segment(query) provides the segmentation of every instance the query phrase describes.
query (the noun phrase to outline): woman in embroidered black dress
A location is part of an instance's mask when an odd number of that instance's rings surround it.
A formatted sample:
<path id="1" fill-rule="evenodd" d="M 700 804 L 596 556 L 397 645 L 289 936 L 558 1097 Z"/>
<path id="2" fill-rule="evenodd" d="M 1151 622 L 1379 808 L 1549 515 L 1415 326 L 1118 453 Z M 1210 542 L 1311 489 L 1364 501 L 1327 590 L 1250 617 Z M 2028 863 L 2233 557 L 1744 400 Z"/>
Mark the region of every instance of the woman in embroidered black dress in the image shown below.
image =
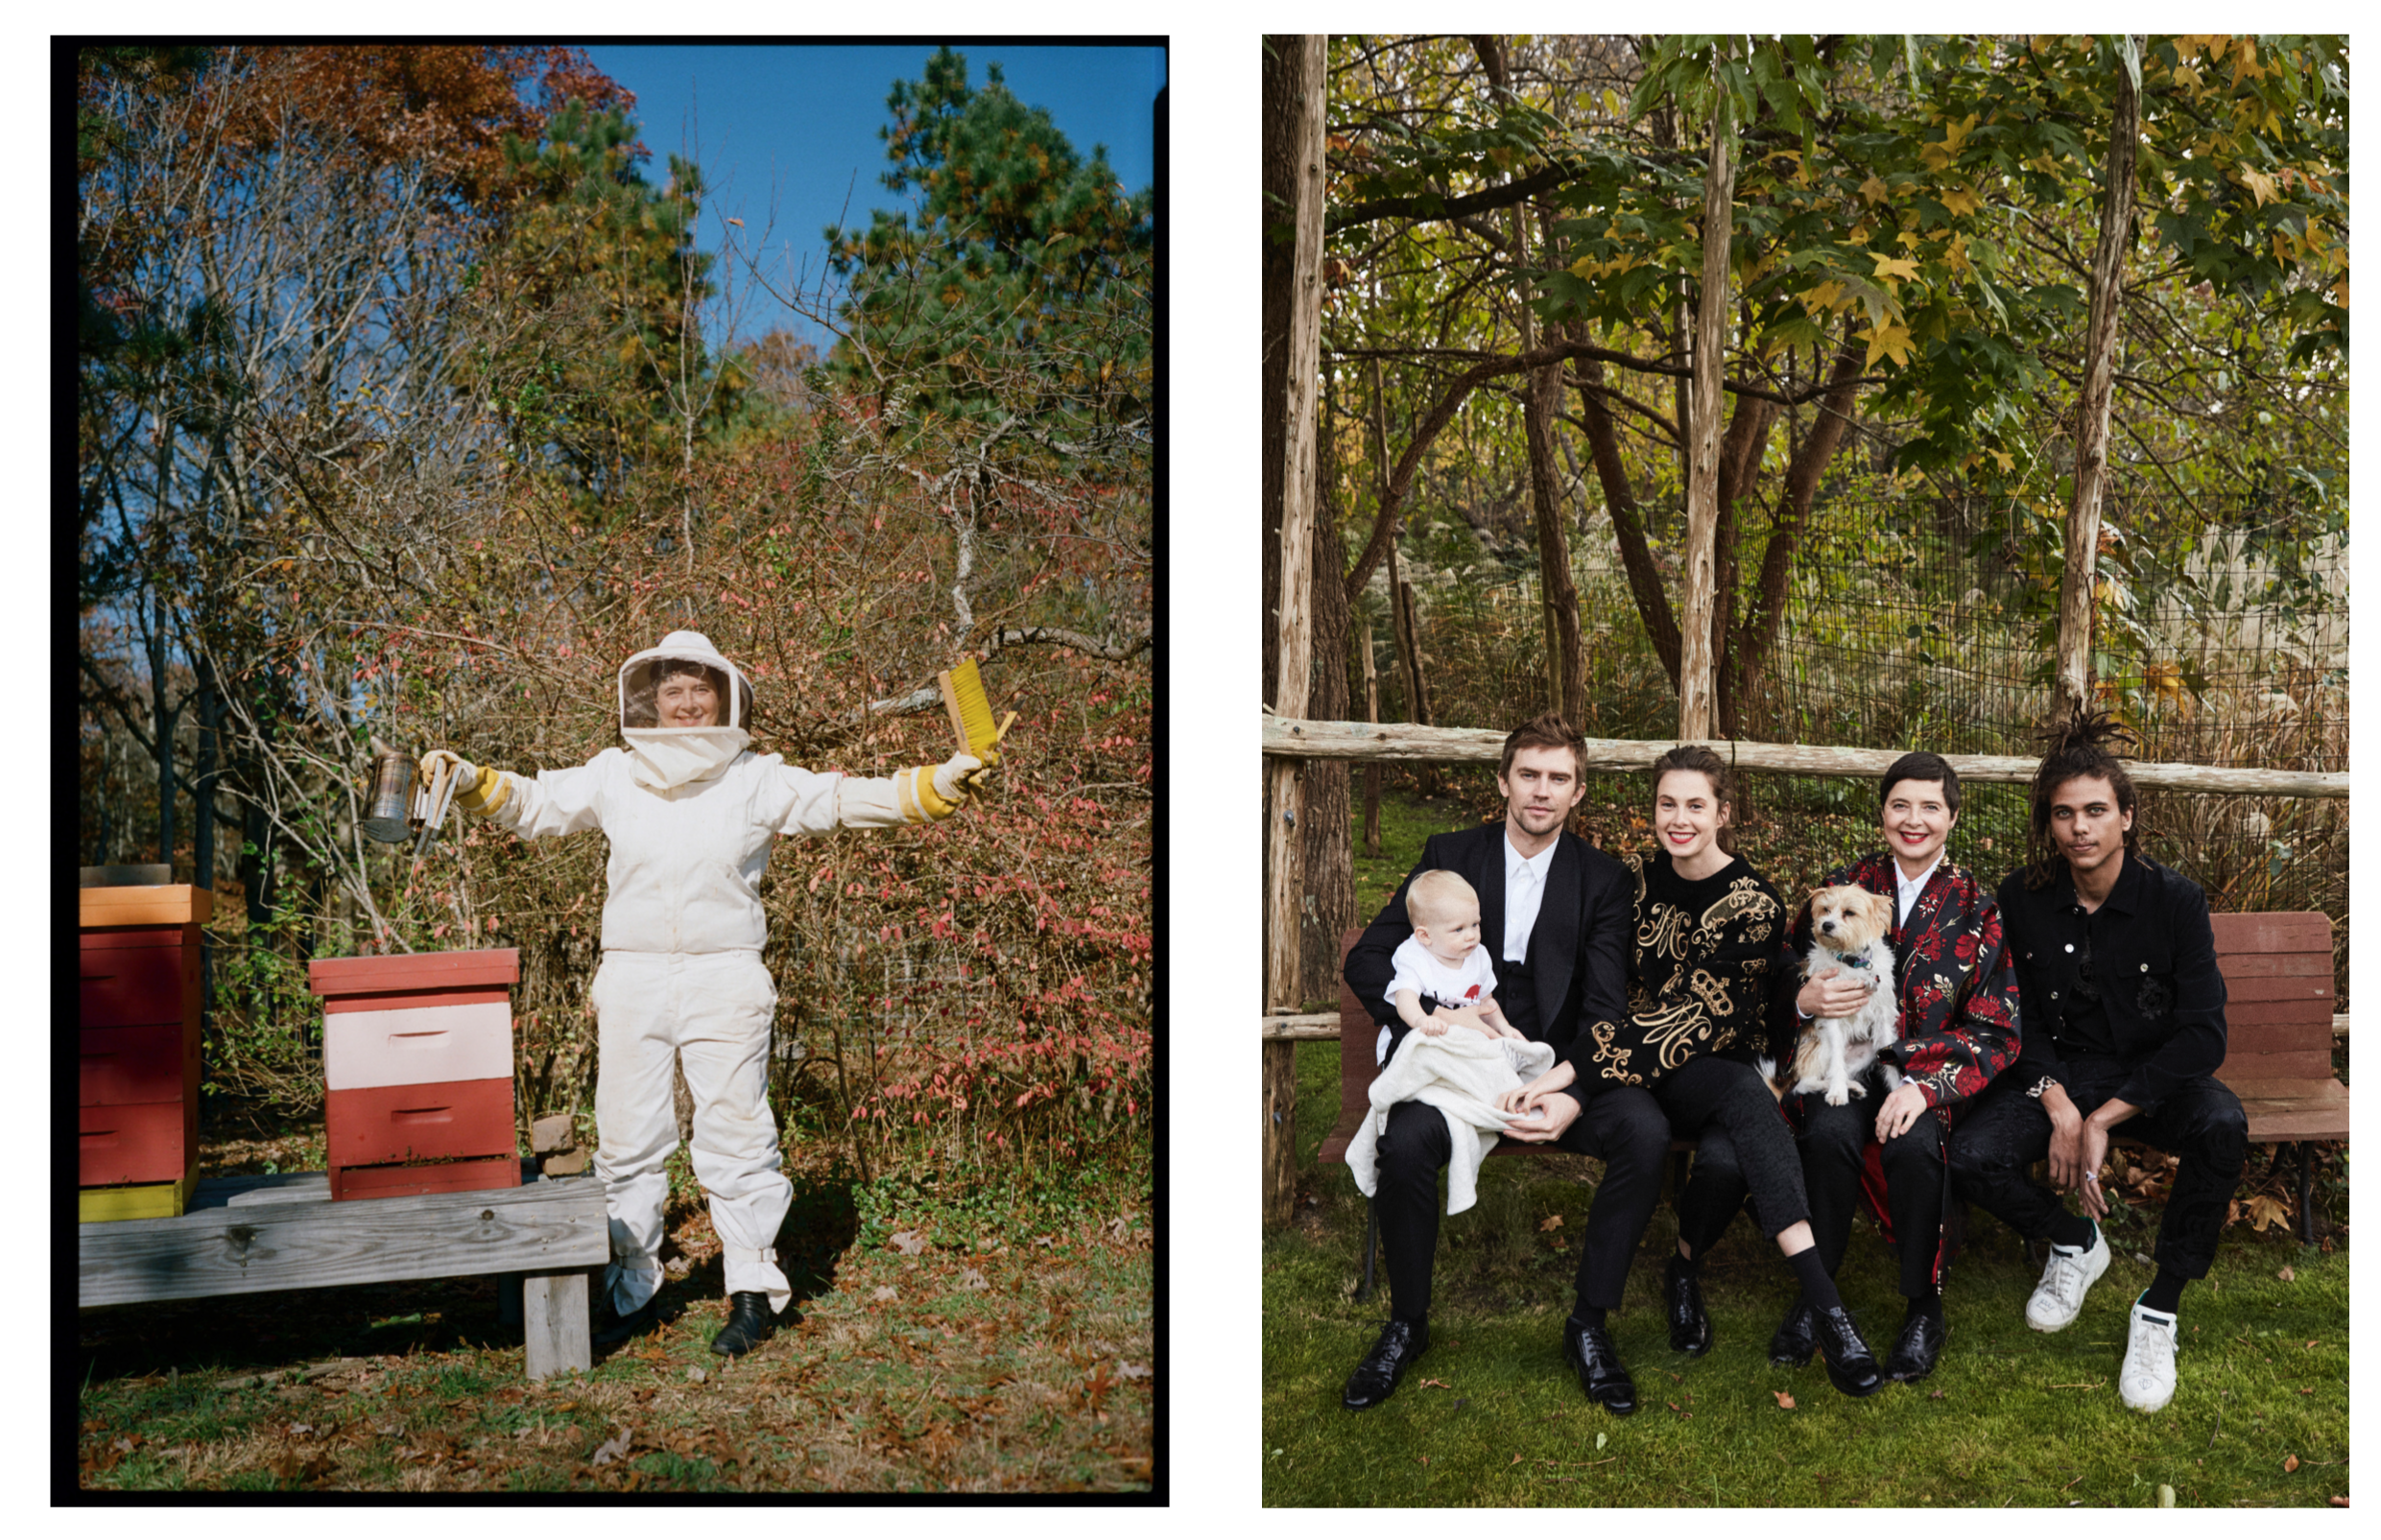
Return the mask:
<path id="1" fill-rule="evenodd" d="M 1771 992 L 1785 912 L 1777 894 L 1723 839 L 1731 812 L 1727 767 L 1709 748 L 1682 745 L 1655 764 L 1655 825 L 1661 849 L 1624 859 L 1636 884 L 1626 1020 L 1585 1022 L 1565 1057 L 1531 1084 L 1506 1095 L 1506 1110 L 1530 1116 L 1541 1099 L 1582 1077 L 1650 1088 L 1681 1138 L 1727 1133 L 1738 1169 L 1756 1196 L 1764 1231 L 1774 1237 L 1813 1301 L 1818 1341 L 1832 1382 L 1847 1395 L 1868 1395 L 1883 1385 L 1881 1370 L 1835 1295 L 1808 1221 L 1801 1172 L 1790 1132 L 1750 1058 L 1766 1045 Z M 1609 1390 L 1628 1382 L 1604 1328 L 1604 1312 L 1582 1300 L 1565 1331 L 1566 1347 L 1590 1398 L 1613 1407 Z M 1710 1345 L 1707 1322 L 1700 1341 L 1672 1343 L 1698 1355 Z"/>
<path id="2" fill-rule="evenodd" d="M 1852 1215 L 1865 1187 L 1898 1248 L 1906 1315 L 1884 1373 L 1912 1382 L 1931 1372 L 1947 1333 L 1941 1299 L 1947 1137 L 1957 1111 L 2015 1059 L 2018 1051 L 2017 990 L 1993 893 L 1969 871 L 1944 858 L 1943 846 L 1959 814 L 1958 775 L 1939 755 L 1917 751 L 1897 759 L 1880 781 L 1881 829 L 1888 847 L 1830 875 L 1823 886 L 1852 885 L 1895 900 L 1897 923 L 1892 935 L 1899 1004 L 1898 1041 L 1880 1056 L 1904 1078 L 1889 1096 L 1874 1065 L 1864 1076 L 1864 1095 L 1833 1107 L 1818 1093 L 1783 1098 L 1798 1132 L 1811 1220 L 1825 1269 L 1832 1278 L 1846 1249 Z M 1700 1254 L 1718 1239 L 1743 1201 L 1748 1183 L 1725 1136 L 1700 1142 L 1693 1176 L 1679 1202 L 1680 1244 Z M 1808 901 L 1798 909 L 1780 970 L 1791 969 L 1774 994 L 1773 1036 L 1783 1049 L 1810 1017 L 1848 1015 L 1867 988 L 1840 978 L 1795 983 L 1812 940 Z M 1796 1300 L 1770 1344 L 1773 1363 L 1807 1364 L 1813 1349 L 1803 1300 Z M 1766 1201 L 1755 1185 L 1753 1209 Z"/>

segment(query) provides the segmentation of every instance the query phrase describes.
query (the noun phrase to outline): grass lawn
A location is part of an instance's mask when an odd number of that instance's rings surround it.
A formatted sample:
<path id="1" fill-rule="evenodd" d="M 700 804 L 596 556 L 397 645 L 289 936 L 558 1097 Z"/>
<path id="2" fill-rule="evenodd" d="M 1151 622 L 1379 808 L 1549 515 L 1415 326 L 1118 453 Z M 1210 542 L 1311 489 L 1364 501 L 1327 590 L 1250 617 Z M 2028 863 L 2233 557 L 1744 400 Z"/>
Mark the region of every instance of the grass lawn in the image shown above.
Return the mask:
<path id="1" fill-rule="evenodd" d="M 799 1318 L 741 1362 L 712 1356 L 707 1345 L 725 1320 L 718 1244 L 692 1191 L 673 1195 L 661 1330 L 598 1360 L 591 1374 L 526 1382 L 519 1328 L 502 1328 L 491 1281 L 451 1280 L 128 1306 L 83 1312 L 73 1370 L 81 1382 L 78 1466 L 84 1490 L 1026 1492 L 1149 1490 L 1154 1444 L 1153 1254 L 1145 1175 L 1090 1173 L 1066 1192 L 881 1205 L 830 1171 L 795 1165 L 796 1207 L 779 1240 Z M 303 1149 L 278 1151 L 288 1169 L 305 1169 Z"/>
<path id="2" fill-rule="evenodd" d="M 1764 1350 L 1794 1289 L 1784 1265 L 1741 1218 L 1704 1267 L 1717 1345 L 1701 1361 L 1671 1354 L 1655 1291 L 1676 1233 L 1668 1206 L 1657 1212 L 1611 1329 L 1639 1386 L 1639 1411 L 1620 1420 L 1586 1403 L 1560 1354 L 1581 1229 L 1600 1165 L 1574 1155 L 1495 1159 L 1484 1170 L 1479 1206 L 1441 1224 L 1429 1352 L 1387 1404 L 1362 1414 L 1339 1408 L 1341 1386 L 1386 1317 L 1386 1297 L 1354 1302 L 1366 1210 L 1345 1169 L 1313 1163 L 1338 1106 L 1338 1044 L 1298 1044 L 1299 1190 L 1294 1224 L 1265 1240 L 1262 1463 L 1267 1504 L 1485 1504 L 1995 1506 L 2155 1505 L 2164 1484 L 2179 1505 L 2323 1504 L 2347 1491 L 2347 1250 L 2301 1248 L 2284 1227 L 2229 1226 L 2213 1275 L 2184 1292 L 2179 1395 L 2165 1410 L 2146 1417 L 2124 1409 L 2114 1389 L 2130 1302 L 2148 1282 L 2157 1206 L 2139 1205 L 2108 1227 L 2116 1259 L 2071 1328 L 2048 1337 L 2026 1328 L 2021 1312 L 2037 1273 L 2007 1228 L 1977 1212 L 1948 1286 L 1949 1342 L 1930 1380 L 1854 1402 L 1834 1392 L 1821 1368 L 1774 1369 Z M 1892 1252 L 1864 1219 L 1840 1276 L 1846 1301 L 1881 1357 L 1901 1318 Z M 1360 905 L 1370 912 L 1383 897 L 1359 866 Z M 1381 860 L 1402 876 L 1419 837 Z M 1404 817 L 1425 830 L 1449 824 L 1425 807 Z M 2250 1178 L 2263 1177 L 2266 1150 L 2254 1149 Z"/>

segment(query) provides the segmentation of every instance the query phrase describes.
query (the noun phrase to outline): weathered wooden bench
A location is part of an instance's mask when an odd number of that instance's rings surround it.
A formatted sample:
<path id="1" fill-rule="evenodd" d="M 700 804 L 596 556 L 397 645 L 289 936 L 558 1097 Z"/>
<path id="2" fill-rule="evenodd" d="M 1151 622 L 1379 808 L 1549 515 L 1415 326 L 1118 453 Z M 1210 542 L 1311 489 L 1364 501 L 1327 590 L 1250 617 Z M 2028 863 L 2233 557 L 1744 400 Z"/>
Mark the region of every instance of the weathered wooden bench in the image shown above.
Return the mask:
<path id="1" fill-rule="evenodd" d="M 2322 912 L 2211 914 L 2219 965 L 2226 983 L 2227 1053 L 2216 1076 L 2238 1096 L 2247 1114 L 2250 1142 L 2274 1146 L 2275 1162 L 2294 1147 L 2298 1156 L 2298 1232 L 2302 1244 L 2314 1242 L 2309 1202 L 2315 1142 L 2349 1138 L 2348 1090 L 2332 1073 L 2331 1058 L 2336 1030 L 2332 922 Z"/>
<path id="2" fill-rule="evenodd" d="M 2242 1100 L 2251 1143 L 2274 1145 L 2276 1162 L 2293 1148 L 2298 1155 L 2298 1236 L 2305 1244 L 2313 1241 L 2309 1202 L 2314 1142 L 2348 1138 L 2347 1088 L 2330 1073 L 2332 1042 L 2342 1024 L 2335 1016 L 2331 920 L 2322 912 L 2211 915 L 2220 969 L 2226 982 L 2227 1057 L 2217 1075 Z M 1376 1073 L 1377 1025 L 1343 979 L 1336 1033 L 1315 1022 L 1298 1036 L 1337 1035 L 1341 1049 L 1341 1115 L 1317 1154 L 1320 1164 L 1344 1162 L 1348 1145 L 1369 1110 L 1369 1087 Z M 1378 1221 L 1369 1214 L 1360 1300 L 1373 1290 Z M 1502 1139 L 1490 1155 L 1560 1152 L 1557 1148 Z M 1674 1182 L 1680 1179 L 1693 1141 L 1674 1140 Z M 1343 938 L 1342 962 L 1361 933 L 1349 931 Z"/>
<path id="3" fill-rule="evenodd" d="M 587 1272 L 607 1261 L 609 1246 L 603 1186 L 592 1176 L 538 1180 L 532 1164 L 523 1186 L 333 1202 L 324 1172 L 201 1180 L 182 1216 L 81 1224 L 79 1239 L 79 1307 L 454 1276 L 520 1275 L 528 1379 L 592 1367 Z"/>

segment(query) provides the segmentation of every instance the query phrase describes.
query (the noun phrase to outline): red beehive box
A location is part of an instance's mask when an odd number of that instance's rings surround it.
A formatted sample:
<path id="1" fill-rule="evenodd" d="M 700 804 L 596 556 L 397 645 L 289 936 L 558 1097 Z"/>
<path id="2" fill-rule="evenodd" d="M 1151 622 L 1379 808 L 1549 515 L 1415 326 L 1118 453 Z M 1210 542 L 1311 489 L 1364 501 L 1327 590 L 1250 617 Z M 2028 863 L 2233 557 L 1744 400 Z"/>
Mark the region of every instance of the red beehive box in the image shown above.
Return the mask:
<path id="1" fill-rule="evenodd" d="M 197 1167 L 202 922 L 211 912 L 211 892 L 187 885 L 83 888 L 79 903 L 79 1185 L 84 1188 L 162 1185 L 177 1190 L 165 1211 L 178 1214 Z"/>
<path id="2" fill-rule="evenodd" d="M 519 1181 L 508 1019 L 491 1021 L 488 1007 L 509 1004 L 510 986 L 519 977 L 516 949 L 322 960 L 309 964 L 309 987 L 325 1002 L 326 1159 L 334 1199 L 513 1186 Z M 369 1056 L 352 1051 L 370 1039 L 387 1036 L 369 1017 L 383 1013 L 398 1024 L 397 1038 L 448 1045 L 421 1054 L 423 1064 L 504 1065 L 501 1077 L 385 1084 L 386 1065 L 403 1058 L 382 1043 Z M 366 1067 L 360 1078 L 333 1069 L 333 1058 Z M 488 1039 L 499 1029 L 505 1041 L 499 1053 Z"/>

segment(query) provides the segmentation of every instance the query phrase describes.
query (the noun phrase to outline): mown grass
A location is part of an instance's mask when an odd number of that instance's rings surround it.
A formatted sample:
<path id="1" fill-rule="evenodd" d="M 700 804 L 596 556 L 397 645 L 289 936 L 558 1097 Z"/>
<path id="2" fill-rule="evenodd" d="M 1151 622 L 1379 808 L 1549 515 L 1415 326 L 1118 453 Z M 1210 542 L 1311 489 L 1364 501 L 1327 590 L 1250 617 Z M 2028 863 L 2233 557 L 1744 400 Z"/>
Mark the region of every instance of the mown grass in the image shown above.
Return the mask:
<path id="1" fill-rule="evenodd" d="M 1951 1338 L 1935 1376 L 1855 1403 L 1833 1392 L 1821 1367 L 1774 1369 L 1765 1346 L 1793 1291 L 1789 1272 L 1741 1218 L 1705 1265 L 1717 1345 L 1701 1361 L 1671 1354 L 1655 1291 L 1676 1229 L 1666 1204 L 1651 1225 L 1612 1333 L 1639 1386 L 1640 1410 L 1619 1420 L 1587 1404 L 1560 1355 L 1581 1228 L 1600 1165 L 1573 1155 L 1496 1159 L 1484 1170 L 1479 1206 L 1441 1224 L 1429 1354 L 1387 1404 L 1362 1414 L 1339 1408 L 1341 1386 L 1386 1316 L 1386 1296 L 1355 1303 L 1366 1212 L 1345 1169 L 1313 1162 L 1338 1108 L 1338 1045 L 1298 1044 L 1297 1222 L 1265 1240 L 1262 1461 L 1267 1504 L 1953 1505 L 2155 1505 L 2162 1484 L 2184 1505 L 2322 1504 L 2346 1493 L 2348 1263 L 2344 1241 L 2302 1249 L 2283 1227 L 2227 1229 L 2212 1277 L 2185 1291 L 2179 1393 L 2165 1410 L 2146 1417 L 2124 1410 L 2114 1389 L 2130 1301 L 2150 1281 L 2155 1203 L 2126 1209 L 2108 1231 L 2118 1258 L 2068 1330 L 2045 1337 L 2025 1327 L 2021 1311 L 2038 1272 L 2012 1232 L 1979 1212 L 1953 1270 L 1947 1300 Z M 1892 1252 L 1864 1219 L 1840 1278 L 1847 1303 L 1881 1354 L 1901 1318 Z M 1383 828 L 1448 826 L 1439 809 L 1423 804 L 1393 822 L 1384 797 Z M 1400 878 L 1420 846 L 1413 833 L 1377 861 Z M 2280 1191 L 2261 1149 L 2252 1152 L 2251 1181 Z M 2344 1184 L 2320 1185 L 2319 1206 L 2344 1211 Z M 1361 906 L 1378 907 L 1358 845 Z"/>
<path id="2" fill-rule="evenodd" d="M 693 1192 L 672 1199 L 662 1329 L 599 1360 L 591 1373 L 529 1384 L 518 1329 L 501 1326 L 491 1280 L 452 1280 L 109 1308 L 81 1315 L 79 1466 L 85 1490 L 1025 1492 L 1149 1490 L 1156 1386 L 1147 1166 L 1081 1168 L 1065 1182 L 1023 1190 L 993 1173 L 948 1197 L 882 1180 L 865 1188 L 820 1160 L 796 1170 L 797 1206 L 778 1241 L 799 1313 L 755 1354 L 732 1362 L 706 1351 L 724 1319 L 718 1243 Z"/>
<path id="3" fill-rule="evenodd" d="M 2128 1305 L 2153 1272 L 2131 1258 L 2155 1233 L 2149 1213 L 2110 1232 L 2121 1255 L 2068 1331 L 2049 1337 L 2026 1329 L 2021 1312 L 2036 1272 L 2010 1232 L 1979 1215 L 1951 1278 L 1946 1356 L 1930 1380 L 1855 1402 L 1834 1393 L 1821 1368 L 1772 1368 L 1765 1345 L 1793 1291 L 1790 1275 L 1741 1218 L 1707 1263 L 1705 1291 L 1717 1344 L 1702 1361 L 1670 1353 L 1655 1290 L 1676 1231 L 1666 1206 L 1652 1225 L 1611 1331 L 1640 1387 L 1638 1413 L 1619 1420 L 1585 1403 L 1559 1350 L 1595 1162 L 1560 1156 L 1495 1160 L 1483 1175 L 1481 1206 L 1442 1223 L 1428 1354 L 1388 1403 L 1361 1415 L 1339 1408 L 1341 1386 L 1386 1316 L 1386 1298 L 1354 1302 L 1364 1208 L 1344 1170 L 1305 1168 L 1298 1224 L 1266 1241 L 1262 1456 L 1267 1504 L 2155 1505 L 2159 1483 L 2173 1485 L 2181 1505 L 2319 1504 L 2347 1490 L 2347 1255 L 2300 1248 L 2279 1231 L 2228 1230 L 2212 1278 L 2185 1291 L 2179 1393 L 2168 1410 L 2147 1417 L 2125 1410 L 2114 1392 Z M 1901 1317 L 1890 1250 L 1864 1221 L 1840 1277 L 1847 1301 L 1880 1353 Z M 1336 1066 L 1301 1066 L 1301 1106 L 1326 1110 Z M 1332 1045 L 1301 1045 L 1301 1059 L 1321 1059 Z M 1310 1162 L 1320 1126 L 1301 1145 Z"/>

